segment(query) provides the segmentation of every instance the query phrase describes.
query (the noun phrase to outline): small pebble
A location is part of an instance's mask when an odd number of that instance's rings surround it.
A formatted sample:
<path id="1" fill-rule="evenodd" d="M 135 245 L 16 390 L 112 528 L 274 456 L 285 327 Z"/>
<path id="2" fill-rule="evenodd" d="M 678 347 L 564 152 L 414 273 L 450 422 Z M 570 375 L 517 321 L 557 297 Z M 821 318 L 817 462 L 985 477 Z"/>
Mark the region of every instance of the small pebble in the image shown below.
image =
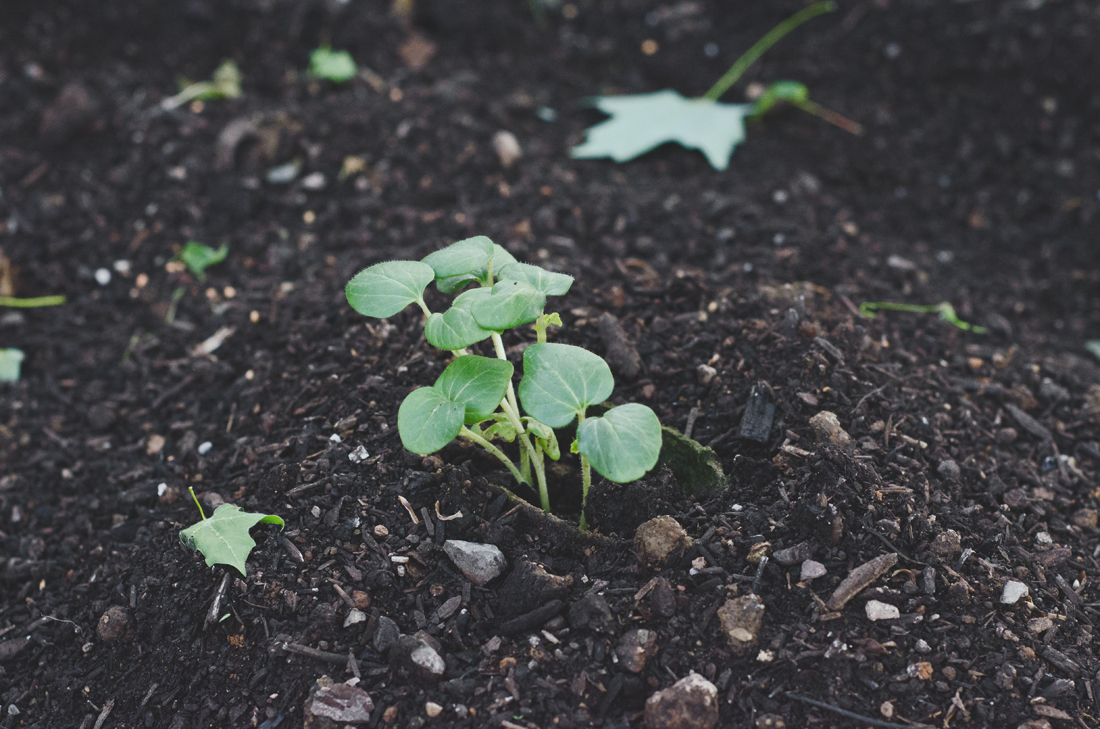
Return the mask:
<path id="1" fill-rule="evenodd" d="M 821 563 L 814 560 L 807 560 L 802 563 L 801 570 L 800 581 L 805 582 L 811 581 L 826 574 L 826 567 Z"/>
<path id="2" fill-rule="evenodd" d="M 335 433 L 334 433 L 329 437 L 329 441 L 337 444 L 342 442 L 341 436 Z"/>
<path id="3" fill-rule="evenodd" d="M 97 283 L 104 287 L 112 281 L 112 273 L 106 268 L 99 268 L 94 273 L 94 277 Z"/>
<path id="4" fill-rule="evenodd" d="M 367 617 L 364 612 L 356 608 L 352 608 L 348 613 L 342 626 L 346 628 L 350 626 L 367 620 Z"/>
<path id="5" fill-rule="evenodd" d="M 365 447 L 359 444 L 352 452 L 348 454 L 348 460 L 355 464 L 361 463 L 369 458 L 369 454 Z"/>
<path id="6" fill-rule="evenodd" d="M 429 701 L 425 705 L 425 712 L 429 718 L 435 718 L 443 711 L 443 707 L 437 703 Z"/>
<path id="7" fill-rule="evenodd" d="M 201 455 L 205 455 L 211 451 L 213 446 L 212 442 L 207 441 L 200 444 L 197 448 L 197 452 Z"/>
<path id="8" fill-rule="evenodd" d="M 311 190 L 320 190 L 325 187 L 326 181 L 324 174 L 320 172 L 314 172 L 303 178 L 301 184 L 303 188 Z"/>
<path id="9" fill-rule="evenodd" d="M 124 276 L 128 276 L 131 270 L 131 265 L 130 261 L 123 259 L 114 261 L 113 266 L 114 270 Z"/>
<path id="10" fill-rule="evenodd" d="M 1029 594 L 1029 589 L 1027 585 L 1021 582 L 1010 580 L 1005 583 L 1001 598 L 1001 604 L 1014 604 Z"/>
<path id="11" fill-rule="evenodd" d="M 502 166 L 507 169 L 523 156 L 522 150 L 518 141 L 514 134 L 508 131 L 497 131 L 492 140 L 492 146 L 498 157 Z"/>
<path id="12" fill-rule="evenodd" d="M 865 609 L 866 615 L 869 620 L 873 621 L 898 619 L 900 616 L 900 610 L 895 606 L 875 600 L 869 600 L 866 604 Z"/>

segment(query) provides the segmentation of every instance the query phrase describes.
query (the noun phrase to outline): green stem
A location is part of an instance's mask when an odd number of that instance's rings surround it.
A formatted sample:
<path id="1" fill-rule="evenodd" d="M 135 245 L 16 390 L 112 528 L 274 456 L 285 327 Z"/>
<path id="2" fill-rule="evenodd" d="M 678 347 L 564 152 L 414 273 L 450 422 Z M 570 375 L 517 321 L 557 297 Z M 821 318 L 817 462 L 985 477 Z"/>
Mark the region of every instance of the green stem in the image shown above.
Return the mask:
<path id="1" fill-rule="evenodd" d="M 826 0 L 807 7 L 777 25 L 744 53 L 702 98 L 717 101 L 744 73 L 764 53 L 787 34 L 805 22 L 818 15 L 832 11 L 836 8 L 835 3 L 830 0 Z"/>
<path id="2" fill-rule="evenodd" d="M 464 426 L 458 434 L 480 445 L 505 465 L 517 483 L 530 483 L 525 481 L 519 471 L 513 463 L 502 451 L 489 441 Z"/>
<path id="3" fill-rule="evenodd" d="M 19 308 L 35 308 L 62 305 L 67 301 L 65 295 L 56 295 L 54 296 L 49 296 L 29 298 L 18 298 L 14 297 L 0 296 L 0 306 Z"/>
<path id="4" fill-rule="evenodd" d="M 203 521 L 207 520 L 201 505 L 194 492 L 193 487 L 189 487 L 189 492 L 193 499 L 200 513 L 200 515 Z"/>
<path id="5" fill-rule="evenodd" d="M 426 317 L 430 317 L 432 313 L 428 308 L 425 303 L 425 302 L 421 299 L 416 302 L 419 306 Z"/>
<path id="6" fill-rule="evenodd" d="M 582 474 L 582 506 L 579 524 L 579 529 L 583 532 L 588 530 L 585 514 L 586 503 L 589 490 L 591 486 L 591 466 L 589 461 L 584 454 L 580 454 L 580 458 Z M 578 428 L 583 421 L 585 416 L 583 411 L 578 413 Z"/>

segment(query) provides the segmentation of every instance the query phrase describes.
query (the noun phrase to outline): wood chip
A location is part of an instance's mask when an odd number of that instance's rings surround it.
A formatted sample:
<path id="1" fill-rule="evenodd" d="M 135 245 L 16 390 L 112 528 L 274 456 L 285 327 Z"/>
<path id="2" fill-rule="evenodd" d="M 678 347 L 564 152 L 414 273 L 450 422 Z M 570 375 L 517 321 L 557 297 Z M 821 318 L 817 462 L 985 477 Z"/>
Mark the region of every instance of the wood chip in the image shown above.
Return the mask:
<path id="1" fill-rule="evenodd" d="M 826 603 L 826 608 L 830 611 L 839 611 L 856 595 L 876 580 L 897 563 L 899 557 L 894 553 L 888 553 L 879 556 L 852 570 L 848 577 L 843 580 Z"/>

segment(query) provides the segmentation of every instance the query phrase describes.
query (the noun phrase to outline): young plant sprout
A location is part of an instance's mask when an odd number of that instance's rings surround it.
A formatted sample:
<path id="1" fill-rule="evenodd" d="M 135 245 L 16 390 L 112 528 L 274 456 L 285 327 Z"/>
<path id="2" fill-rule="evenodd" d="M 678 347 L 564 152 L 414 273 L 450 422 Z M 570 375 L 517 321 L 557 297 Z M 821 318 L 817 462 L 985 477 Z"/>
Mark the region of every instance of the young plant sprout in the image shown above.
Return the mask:
<path id="1" fill-rule="evenodd" d="M 537 487 L 543 511 L 550 510 L 544 459 L 559 460 L 560 450 L 554 429 L 579 421 L 571 452 L 579 454 L 582 473 L 582 508 L 580 528 L 587 529 L 583 510 L 591 483 L 591 468 L 612 481 L 627 482 L 640 478 L 656 465 L 662 443 L 660 421 L 650 408 L 636 403 L 614 407 L 601 416 L 587 417 L 586 408 L 607 401 L 615 384 L 609 367 L 601 357 L 577 346 L 547 342 L 547 327 L 562 325 L 559 315 L 544 312 L 547 297 L 566 294 L 574 278 L 519 261 L 485 236 L 459 241 L 418 261 L 389 261 L 369 267 L 350 280 L 345 290 L 350 306 L 363 315 L 385 319 L 416 303 L 426 317 L 424 336 L 432 346 L 455 353 L 455 358 L 433 384 L 410 392 L 398 410 L 398 431 L 406 449 L 424 455 L 440 450 L 458 436 L 478 444 L 505 466 L 516 482 Z M 506 330 L 530 324 L 538 339 L 523 352 L 523 375 L 517 390 L 512 386 L 513 366 L 506 358 L 502 335 Z M 440 293 L 458 293 L 445 312 L 432 312 L 424 302 L 424 291 L 434 279 Z M 518 467 L 492 440 L 519 443 Z M 472 355 L 466 348 L 490 339 L 495 357 Z"/>
<path id="2" fill-rule="evenodd" d="M 218 564 L 226 564 L 238 570 L 242 576 L 246 575 L 245 561 L 256 544 L 249 534 L 249 530 L 258 523 L 276 523 L 281 529 L 286 525 L 279 516 L 243 512 L 235 505 L 221 504 L 210 518 L 206 517 L 192 487 L 189 491 L 200 513 L 201 521 L 181 531 L 180 540 L 185 546 L 203 553 L 208 568 Z"/>
<path id="3" fill-rule="evenodd" d="M 323 45 L 310 53 L 310 64 L 307 72 L 309 76 L 338 83 L 346 82 L 354 78 L 358 72 L 357 66 L 348 51 L 333 51 L 328 45 Z"/>
<path id="4" fill-rule="evenodd" d="M 573 158 L 594 158 L 609 157 L 618 162 L 628 161 L 667 142 L 677 142 L 686 148 L 701 150 L 715 169 L 726 170 L 734 148 L 745 139 L 744 119 L 761 116 L 780 102 L 787 102 L 855 134 L 863 133 L 860 125 L 809 100 L 808 90 L 804 85 L 789 81 L 778 82 L 769 87 L 757 101 L 747 104 L 724 104 L 717 101 L 762 54 L 792 30 L 813 17 L 835 9 L 835 3 L 828 1 L 810 5 L 776 26 L 742 55 L 708 92 L 699 98 L 686 98 L 671 90 L 636 95 L 595 97 L 591 103 L 611 118 L 588 129 L 587 142 L 571 149 Z"/>
<path id="5" fill-rule="evenodd" d="M 971 331 L 978 334 L 983 334 L 989 330 L 985 327 L 960 320 L 957 316 L 954 308 L 948 301 L 933 305 L 920 305 L 890 302 L 864 302 L 860 303 L 859 310 L 860 314 L 867 318 L 872 319 L 876 317 L 875 310 L 911 312 L 916 313 L 936 313 L 943 320 L 961 329 Z"/>
<path id="6" fill-rule="evenodd" d="M 171 110 L 195 100 L 207 100 L 229 98 L 237 98 L 242 95 L 241 84 L 241 73 L 233 60 L 227 58 L 215 71 L 211 81 L 205 81 L 193 83 L 181 83 L 182 90 L 177 94 L 162 101 L 161 107 L 166 110 Z"/>
<path id="7" fill-rule="evenodd" d="M 193 274 L 201 281 L 206 281 L 205 269 L 211 266 L 220 263 L 225 260 L 228 254 L 228 245 L 224 244 L 217 249 L 195 241 L 189 241 L 177 256 L 178 260 L 182 261 Z"/>

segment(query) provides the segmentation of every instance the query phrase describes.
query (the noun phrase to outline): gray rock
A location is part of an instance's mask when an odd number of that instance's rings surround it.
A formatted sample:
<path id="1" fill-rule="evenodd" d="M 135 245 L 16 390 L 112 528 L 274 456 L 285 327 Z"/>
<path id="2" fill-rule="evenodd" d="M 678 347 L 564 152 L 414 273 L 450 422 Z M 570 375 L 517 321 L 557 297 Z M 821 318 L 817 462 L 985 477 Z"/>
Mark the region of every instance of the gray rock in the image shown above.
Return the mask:
<path id="1" fill-rule="evenodd" d="M 770 386 L 765 382 L 758 382 L 752 388 L 740 425 L 739 433 L 741 438 L 763 443 L 767 441 L 773 424 L 776 406 L 773 400 Z"/>
<path id="2" fill-rule="evenodd" d="M 821 411 L 809 420 L 809 424 L 818 440 L 829 443 L 838 448 L 846 448 L 851 442 L 850 435 L 841 427 L 836 415 L 829 411 Z"/>
<path id="3" fill-rule="evenodd" d="M 325 681 L 323 677 L 311 691 L 304 710 L 306 727 L 324 727 L 331 721 L 334 725 L 361 724 L 367 723 L 374 708 L 372 699 L 363 689 L 345 684 L 331 684 L 331 680 Z M 322 719 L 328 721 L 316 721 Z"/>
<path id="4" fill-rule="evenodd" d="M 624 670 L 635 673 L 640 673 L 644 669 L 647 658 L 653 656 L 657 650 L 656 640 L 657 636 L 656 632 L 645 628 L 628 630 L 623 636 L 616 650 L 616 656 L 619 660 L 619 664 Z"/>
<path id="5" fill-rule="evenodd" d="M 1051 378 L 1047 377 L 1042 380 L 1039 391 L 1040 396 L 1048 400 L 1058 403 L 1065 402 L 1071 399 L 1071 395 L 1067 389 L 1057 384 Z"/>
<path id="6" fill-rule="evenodd" d="M 896 606 L 876 600 L 869 600 L 865 606 L 865 612 L 868 619 L 872 621 L 887 620 L 892 620 L 900 618 L 900 611 Z"/>
<path id="7" fill-rule="evenodd" d="M 675 592 L 672 588 L 671 584 L 665 577 L 658 577 L 655 585 L 650 595 L 650 604 L 653 611 L 658 617 L 668 618 L 675 614 L 677 606 Z"/>
<path id="8" fill-rule="evenodd" d="M 402 673 L 417 678 L 429 680 L 437 680 L 442 677 L 446 670 L 446 665 L 439 642 L 427 633 L 421 631 L 413 635 L 402 635 L 390 651 L 390 662 Z"/>
<path id="9" fill-rule="evenodd" d="M 643 565 L 652 569 L 658 569 L 681 557 L 693 541 L 678 522 L 670 516 L 662 515 L 649 520 L 637 528 L 633 543 L 636 556 Z"/>
<path id="10" fill-rule="evenodd" d="M 346 628 L 352 625 L 366 621 L 367 617 L 362 611 L 356 608 L 352 608 L 348 613 L 342 626 Z"/>
<path id="11" fill-rule="evenodd" d="M 641 358 L 635 347 L 630 341 L 617 318 L 606 312 L 597 317 L 596 327 L 606 348 L 605 358 L 612 371 L 628 380 L 634 379 L 638 374 L 642 366 Z"/>
<path id="12" fill-rule="evenodd" d="M 937 561 L 942 562 L 948 561 L 952 559 L 961 552 L 961 536 L 957 531 L 949 529 L 936 535 L 929 547 L 930 551 Z"/>
<path id="13" fill-rule="evenodd" d="M 719 724 L 718 699 L 718 691 L 715 685 L 698 674 L 692 673 L 665 689 L 654 694 L 646 701 L 644 713 L 644 724 L 647 729 L 712 729 Z"/>
<path id="14" fill-rule="evenodd" d="M 756 644 L 762 624 L 765 606 L 758 596 L 752 594 L 727 600 L 717 612 L 723 633 L 725 634 L 735 654 L 740 655 Z"/>
<path id="15" fill-rule="evenodd" d="M 470 581 L 478 585 L 484 585 L 502 573 L 507 563 L 503 553 L 494 545 L 482 544 L 458 540 L 447 540 L 443 547 L 444 551 L 452 561 Z"/>
<path id="16" fill-rule="evenodd" d="M 802 542 L 791 547 L 779 550 L 773 553 L 772 558 L 779 564 L 785 566 L 790 566 L 801 563 L 812 557 L 814 548 L 813 544 L 809 542 Z"/>
<path id="17" fill-rule="evenodd" d="M 514 617 L 528 612 L 552 600 L 565 598 L 574 581 L 572 575 L 560 576 L 549 573 L 544 566 L 523 558 L 516 563 L 499 590 L 501 613 L 507 617 Z"/>
<path id="18" fill-rule="evenodd" d="M 1020 581 L 1010 580 L 1005 583 L 1000 601 L 1003 604 L 1014 604 L 1029 594 L 1029 587 Z"/>
<path id="19" fill-rule="evenodd" d="M 946 459 L 939 464 L 937 468 L 937 473 L 944 481 L 951 482 L 955 482 L 959 480 L 961 474 L 961 470 L 956 461 L 952 459 Z"/>
<path id="20" fill-rule="evenodd" d="M 377 653 L 386 654 L 397 641 L 401 634 L 398 626 L 395 621 L 385 616 L 379 617 L 378 625 L 373 638 L 373 647 Z"/>
<path id="21" fill-rule="evenodd" d="M 814 560 L 807 560 L 802 563 L 800 577 L 800 581 L 804 582 L 808 582 L 825 575 L 828 572 L 823 564 Z"/>
<path id="22" fill-rule="evenodd" d="M 1047 441 L 1052 439 L 1051 431 L 1025 412 L 1019 407 L 1012 403 L 1005 403 L 1004 406 L 1009 413 L 1019 426 L 1033 436 L 1042 440 Z"/>

